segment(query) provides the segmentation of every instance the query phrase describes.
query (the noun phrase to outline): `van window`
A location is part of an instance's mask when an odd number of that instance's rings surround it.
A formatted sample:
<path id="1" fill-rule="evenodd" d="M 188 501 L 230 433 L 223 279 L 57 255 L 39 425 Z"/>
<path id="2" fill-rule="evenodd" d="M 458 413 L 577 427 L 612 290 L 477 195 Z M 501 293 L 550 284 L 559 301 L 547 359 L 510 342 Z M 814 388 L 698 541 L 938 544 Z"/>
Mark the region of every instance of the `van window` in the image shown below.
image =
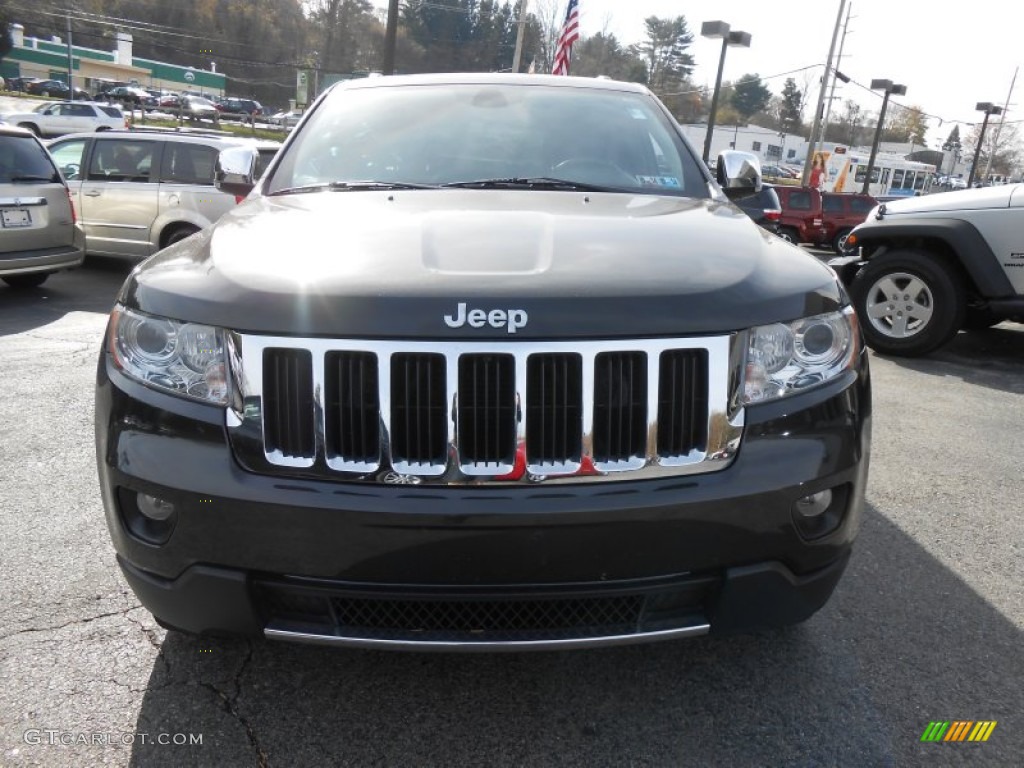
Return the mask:
<path id="1" fill-rule="evenodd" d="M 175 183 L 213 185 L 215 166 L 218 153 L 214 148 L 193 144 L 172 142 L 167 143 L 161 170 L 161 181 Z"/>
<path id="2" fill-rule="evenodd" d="M 115 139 L 117 140 L 98 140 L 94 149 L 88 173 L 88 180 L 107 181 L 125 181 L 146 182 L 150 181 L 150 171 L 157 142 Z"/>

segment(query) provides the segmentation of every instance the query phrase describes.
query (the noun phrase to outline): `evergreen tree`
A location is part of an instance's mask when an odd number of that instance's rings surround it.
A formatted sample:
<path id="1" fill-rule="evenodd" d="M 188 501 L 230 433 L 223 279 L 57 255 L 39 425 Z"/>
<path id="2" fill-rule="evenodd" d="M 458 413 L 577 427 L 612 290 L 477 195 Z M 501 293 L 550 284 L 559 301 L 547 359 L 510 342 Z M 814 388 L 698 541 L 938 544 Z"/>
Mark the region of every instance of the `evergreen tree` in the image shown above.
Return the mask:
<path id="1" fill-rule="evenodd" d="M 743 121 L 748 121 L 750 116 L 763 110 L 770 104 L 772 93 L 762 82 L 758 74 L 744 74 L 734 84 L 730 101 L 732 105 Z"/>

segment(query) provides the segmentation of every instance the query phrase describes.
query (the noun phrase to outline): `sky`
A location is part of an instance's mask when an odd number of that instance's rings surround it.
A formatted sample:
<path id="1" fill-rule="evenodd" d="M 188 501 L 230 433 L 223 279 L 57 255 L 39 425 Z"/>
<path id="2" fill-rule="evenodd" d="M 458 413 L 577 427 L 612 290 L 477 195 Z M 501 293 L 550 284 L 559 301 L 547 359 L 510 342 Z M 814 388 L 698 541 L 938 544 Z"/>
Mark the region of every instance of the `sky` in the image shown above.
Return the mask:
<path id="1" fill-rule="evenodd" d="M 906 97 L 891 97 L 891 104 L 917 105 L 933 116 L 927 138 L 931 149 L 946 139 L 954 122 L 960 122 L 962 137 L 982 115 L 974 109 L 977 102 L 1005 103 L 1016 66 L 1024 63 L 1024 45 L 1020 42 L 1024 25 L 1024 4 L 1016 0 L 972 0 L 966 4 L 927 0 L 848 0 L 851 16 L 839 69 L 857 82 L 868 85 L 872 79 L 888 79 L 907 86 Z M 786 72 L 816 65 L 817 69 L 791 73 L 801 90 L 808 79 L 812 106 L 817 100 L 817 82 L 828 54 L 841 0 L 658 0 L 579 0 L 581 30 L 584 37 L 603 31 L 614 33 L 624 45 L 644 39 L 644 17 L 684 15 L 696 39 L 689 52 L 695 57 L 694 81 L 713 87 L 722 42 L 699 37 L 703 21 L 720 20 L 752 35 L 751 48 L 729 48 L 723 78 L 731 81 L 747 73 L 757 73 L 776 95 L 782 90 Z M 882 98 L 851 84 L 837 86 L 833 115 L 851 98 L 873 113 L 880 108 Z M 1024 71 L 1017 84 L 1007 120 L 1024 120 Z M 568 0 L 527 0 L 530 13 L 556 8 L 561 18 Z M 805 119 L 813 113 L 813 106 L 806 107 Z"/>
<path id="2" fill-rule="evenodd" d="M 888 79 L 907 86 L 907 94 L 890 102 L 919 107 L 936 117 L 929 120 L 928 144 L 932 148 L 946 140 L 953 122 L 972 123 L 984 117 L 974 109 L 977 101 L 1005 104 L 1016 67 L 1024 62 L 1021 32 L 1024 27 L 1024 4 L 1011 0 L 973 0 L 965 4 L 927 0 L 847 0 L 851 15 L 839 70 L 866 86 L 873 79 Z M 696 39 L 690 50 L 695 59 L 694 81 L 713 87 L 722 42 L 699 37 L 702 21 L 726 20 L 733 29 L 752 33 L 751 48 L 729 48 L 723 78 L 730 81 L 746 73 L 757 73 L 763 78 L 812 65 L 810 98 L 817 103 L 817 82 L 828 54 L 841 0 L 783 0 L 771 4 L 762 0 L 579 0 L 583 36 L 607 29 L 625 43 L 639 42 L 644 36 L 644 18 L 651 15 L 667 17 L 683 14 Z M 841 109 L 843 100 L 852 99 L 874 113 L 880 108 L 882 99 L 854 85 L 838 85 L 832 114 Z M 1024 71 L 1017 82 L 1006 120 L 1024 120 Z M 781 92 L 784 76 L 764 81 L 775 94 Z M 790 74 L 803 89 L 805 72 Z M 539 7 L 557 0 L 530 0 L 531 7 Z M 814 108 L 808 106 L 804 117 L 809 118 Z M 969 126 L 961 124 L 961 134 L 965 136 Z"/>

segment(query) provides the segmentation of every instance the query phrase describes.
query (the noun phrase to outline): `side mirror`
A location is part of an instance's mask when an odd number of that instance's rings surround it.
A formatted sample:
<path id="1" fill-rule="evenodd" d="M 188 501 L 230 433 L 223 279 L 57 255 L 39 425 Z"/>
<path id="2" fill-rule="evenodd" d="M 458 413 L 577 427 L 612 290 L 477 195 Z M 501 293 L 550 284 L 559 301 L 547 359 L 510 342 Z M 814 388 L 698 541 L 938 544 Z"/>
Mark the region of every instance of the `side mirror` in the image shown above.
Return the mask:
<path id="1" fill-rule="evenodd" d="M 219 152 L 215 176 L 215 185 L 221 191 L 238 196 L 248 195 L 254 187 L 256 182 L 256 166 L 258 158 L 258 153 L 255 149 L 247 147 L 234 147 Z"/>
<path id="2" fill-rule="evenodd" d="M 730 200 L 736 200 L 755 194 L 760 191 L 762 184 L 762 177 L 759 159 L 756 155 L 742 151 L 728 150 L 719 154 L 716 166 L 716 172 L 717 182 Z"/>

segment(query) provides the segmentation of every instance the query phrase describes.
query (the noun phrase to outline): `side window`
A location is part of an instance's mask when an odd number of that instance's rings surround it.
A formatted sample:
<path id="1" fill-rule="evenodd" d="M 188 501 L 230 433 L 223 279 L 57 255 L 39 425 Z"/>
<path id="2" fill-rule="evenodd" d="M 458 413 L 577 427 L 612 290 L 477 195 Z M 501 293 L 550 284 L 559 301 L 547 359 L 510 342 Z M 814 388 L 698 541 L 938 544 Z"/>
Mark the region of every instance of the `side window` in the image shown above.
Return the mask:
<path id="1" fill-rule="evenodd" d="M 758 153 L 761 149 L 761 142 L 757 141 L 753 141 L 755 142 L 752 142 L 752 150 Z"/>
<path id="2" fill-rule="evenodd" d="M 215 166 L 218 153 L 215 149 L 199 145 L 169 142 L 165 151 L 160 176 L 161 181 L 175 183 L 213 185 Z"/>
<path id="3" fill-rule="evenodd" d="M 823 203 L 822 207 L 823 211 L 833 213 L 838 212 L 842 212 L 843 208 L 842 199 L 831 195 L 823 195 L 822 202 Z"/>
<path id="4" fill-rule="evenodd" d="M 146 182 L 150 181 L 150 173 L 154 152 L 157 146 L 156 142 L 121 139 L 97 140 L 88 171 L 88 180 L 111 181 L 125 181 Z"/>
<path id="5" fill-rule="evenodd" d="M 853 198 L 851 201 L 851 210 L 856 213 L 867 213 L 871 211 L 875 204 L 872 200 L 861 198 Z"/>
<path id="6" fill-rule="evenodd" d="M 891 188 L 896 189 L 901 188 L 903 182 L 905 171 L 902 169 L 894 169 L 893 171 Z"/>
<path id="7" fill-rule="evenodd" d="M 71 104 L 65 105 L 68 112 L 72 115 L 78 117 L 91 117 L 94 115 L 92 107 L 88 106 L 89 105 L 74 103 L 76 104 Z"/>
<path id="8" fill-rule="evenodd" d="M 66 180 L 79 180 L 82 176 L 82 161 L 87 141 L 83 139 L 64 142 L 58 146 L 51 146 L 50 152 L 58 168 Z"/>
<path id="9" fill-rule="evenodd" d="M 805 192 L 792 192 L 789 197 L 789 207 L 796 210 L 811 210 L 811 198 L 809 193 Z"/>
<path id="10" fill-rule="evenodd" d="M 902 187 L 904 189 L 912 189 L 914 185 L 915 172 L 907 169 L 904 179 Z"/>

